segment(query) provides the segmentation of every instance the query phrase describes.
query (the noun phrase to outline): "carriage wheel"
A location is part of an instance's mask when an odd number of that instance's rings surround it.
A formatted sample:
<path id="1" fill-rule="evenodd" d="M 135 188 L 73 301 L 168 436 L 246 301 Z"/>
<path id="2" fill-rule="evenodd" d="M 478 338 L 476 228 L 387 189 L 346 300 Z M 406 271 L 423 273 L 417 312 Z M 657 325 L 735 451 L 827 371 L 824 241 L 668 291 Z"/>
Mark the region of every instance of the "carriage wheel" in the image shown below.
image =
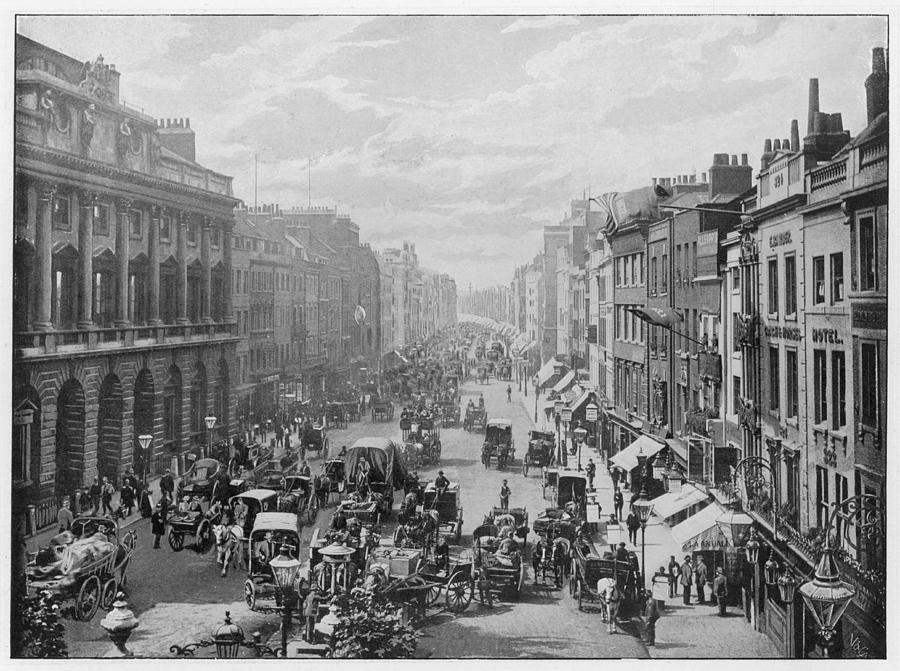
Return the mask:
<path id="1" fill-rule="evenodd" d="M 195 534 L 194 549 L 198 554 L 205 554 L 211 547 L 211 526 L 209 520 L 203 519 L 200 523 Z"/>
<path id="2" fill-rule="evenodd" d="M 255 586 L 251 579 L 247 579 L 244 584 L 244 594 L 247 605 L 251 611 L 255 610 L 256 602 L 256 593 Z"/>
<path id="3" fill-rule="evenodd" d="M 75 603 L 74 616 L 76 620 L 85 621 L 91 620 L 99 607 L 101 599 L 101 584 L 99 579 L 95 574 L 87 577 L 80 587 Z"/>
<path id="4" fill-rule="evenodd" d="M 458 571 L 451 576 L 446 586 L 445 599 L 446 606 L 448 610 L 454 613 L 459 613 L 465 610 L 468 606 L 472 599 L 472 594 L 474 586 L 474 581 L 470 575 L 466 575 L 463 571 Z"/>
<path id="5" fill-rule="evenodd" d="M 136 546 L 136 540 L 137 536 L 134 531 L 130 531 L 122 538 L 122 545 L 129 553 L 133 552 Z"/>
<path id="6" fill-rule="evenodd" d="M 168 536 L 168 540 L 170 545 L 174 551 L 178 552 L 183 548 L 184 540 L 182 533 L 174 529 L 170 529 Z"/>
<path id="7" fill-rule="evenodd" d="M 575 598 L 577 601 L 578 610 L 581 611 L 583 610 L 583 589 L 580 581 L 576 583 L 575 590 Z"/>
<path id="8" fill-rule="evenodd" d="M 108 611 L 112 609 L 118 589 L 118 583 L 115 577 L 111 577 L 102 585 L 100 606 L 105 610 Z"/>

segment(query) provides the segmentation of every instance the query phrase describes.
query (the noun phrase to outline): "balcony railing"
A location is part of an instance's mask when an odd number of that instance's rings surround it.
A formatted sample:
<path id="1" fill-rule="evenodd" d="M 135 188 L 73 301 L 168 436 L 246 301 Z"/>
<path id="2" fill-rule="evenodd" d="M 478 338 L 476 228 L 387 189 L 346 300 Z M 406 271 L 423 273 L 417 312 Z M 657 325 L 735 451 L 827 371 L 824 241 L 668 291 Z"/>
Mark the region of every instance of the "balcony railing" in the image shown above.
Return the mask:
<path id="1" fill-rule="evenodd" d="M 886 161 L 888 157 L 888 137 L 885 135 L 874 138 L 859 147 L 859 170 L 860 172 L 876 164 Z"/>
<path id="2" fill-rule="evenodd" d="M 231 337 L 233 324 L 218 322 L 203 324 L 144 326 L 133 326 L 114 328 L 71 329 L 48 331 L 31 331 L 15 332 L 12 337 L 17 357 L 32 357 L 53 354 L 64 354 L 82 351 L 115 349 L 158 344 L 167 344 L 179 341 L 197 341 L 216 340 L 223 337 Z"/>
<path id="3" fill-rule="evenodd" d="M 809 177 L 810 193 L 835 185 L 840 184 L 846 180 L 847 174 L 847 159 L 828 164 L 819 168 L 814 169 L 809 172 Z"/>

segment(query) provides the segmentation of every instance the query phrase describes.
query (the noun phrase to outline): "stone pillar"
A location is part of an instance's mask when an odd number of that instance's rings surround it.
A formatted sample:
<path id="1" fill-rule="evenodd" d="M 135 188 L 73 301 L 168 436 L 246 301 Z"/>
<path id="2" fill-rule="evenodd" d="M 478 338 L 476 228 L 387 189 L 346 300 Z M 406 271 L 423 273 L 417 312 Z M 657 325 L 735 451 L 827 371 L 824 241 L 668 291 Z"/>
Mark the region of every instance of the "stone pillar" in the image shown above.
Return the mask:
<path id="1" fill-rule="evenodd" d="M 52 330 L 51 302 L 52 290 L 52 214 L 53 199 L 57 193 L 56 185 L 44 183 L 40 185 L 39 210 L 35 229 L 36 265 L 36 304 L 37 310 L 35 314 L 34 329 L 44 331 Z"/>
<path id="2" fill-rule="evenodd" d="M 80 298 L 78 320 L 77 325 L 79 329 L 88 329 L 92 327 L 93 271 L 92 267 L 93 255 L 93 225 L 94 211 L 97 195 L 89 192 L 84 194 L 84 198 L 80 205 L 81 209 L 79 227 L 79 278 Z"/>
<path id="3" fill-rule="evenodd" d="M 201 256 L 202 275 L 201 298 L 201 321 L 204 323 L 211 323 L 211 238 L 211 230 L 212 222 L 211 218 L 204 216 L 202 221 L 201 238 L 201 248 L 200 252 Z"/>
<path id="4" fill-rule="evenodd" d="M 176 253 L 177 269 L 177 312 L 176 323 L 183 324 L 189 323 L 187 315 L 187 266 L 186 262 L 187 250 L 187 228 L 189 213 L 179 210 L 177 220 L 177 249 Z"/>
<path id="5" fill-rule="evenodd" d="M 149 285 L 149 301 L 148 324 L 153 325 L 158 325 L 162 322 L 159 317 L 160 281 L 159 240 L 159 231 L 162 208 L 151 205 L 148 230 Z"/>
<path id="6" fill-rule="evenodd" d="M 130 322 L 128 316 L 129 280 L 129 255 L 130 226 L 128 212 L 134 201 L 126 198 L 117 198 L 115 203 L 116 213 L 116 267 L 117 271 L 116 284 L 116 318 L 114 324 L 117 329 L 128 326 Z"/>
<path id="7" fill-rule="evenodd" d="M 233 324 L 235 320 L 232 303 L 233 287 L 234 283 L 232 261 L 232 249 L 233 245 L 232 234 L 233 221 L 230 220 L 222 222 L 222 249 L 225 281 L 223 283 L 223 322 Z"/>

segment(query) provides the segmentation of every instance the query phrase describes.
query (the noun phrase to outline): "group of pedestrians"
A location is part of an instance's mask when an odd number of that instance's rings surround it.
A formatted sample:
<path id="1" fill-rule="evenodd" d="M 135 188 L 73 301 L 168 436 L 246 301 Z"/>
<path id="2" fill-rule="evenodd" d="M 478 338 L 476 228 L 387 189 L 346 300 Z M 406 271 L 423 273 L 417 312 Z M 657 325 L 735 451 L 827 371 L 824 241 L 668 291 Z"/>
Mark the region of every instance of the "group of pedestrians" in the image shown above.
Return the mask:
<path id="1" fill-rule="evenodd" d="M 728 589 L 727 580 L 722 567 L 716 567 L 714 577 L 710 581 L 708 568 L 702 556 L 697 557 L 696 562 L 688 555 L 684 556 L 684 560 L 680 565 L 673 554 L 671 555 L 667 569 L 661 569 L 666 571 L 669 582 L 669 595 L 672 599 L 678 595 L 678 586 L 682 589 L 683 605 L 691 605 L 692 586 L 695 590 L 698 605 L 707 603 L 706 593 L 707 585 L 711 590 L 711 598 L 716 599 L 720 616 L 726 616 Z"/>

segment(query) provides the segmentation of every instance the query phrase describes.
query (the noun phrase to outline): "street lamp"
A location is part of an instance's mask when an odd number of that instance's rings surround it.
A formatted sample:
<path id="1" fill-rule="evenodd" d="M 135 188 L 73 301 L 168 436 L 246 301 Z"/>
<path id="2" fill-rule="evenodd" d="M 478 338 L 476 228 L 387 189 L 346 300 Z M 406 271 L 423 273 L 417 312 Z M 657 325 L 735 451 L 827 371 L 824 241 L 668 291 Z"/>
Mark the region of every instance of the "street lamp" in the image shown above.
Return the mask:
<path id="1" fill-rule="evenodd" d="M 642 578 L 642 588 L 646 590 L 645 565 L 645 530 L 653 511 L 654 505 L 648 498 L 645 486 L 644 469 L 646 461 L 646 456 L 641 453 L 638 458 L 641 466 L 642 475 L 641 480 L 642 482 L 640 494 L 638 500 L 633 504 L 633 508 L 641 524 L 642 540 L 641 556 L 642 560 L 641 570 Z"/>
<path id="2" fill-rule="evenodd" d="M 212 431 L 216 424 L 217 420 L 216 416 L 207 416 L 204 421 L 208 432 L 208 454 L 205 456 L 210 456 L 212 453 Z"/>
<path id="3" fill-rule="evenodd" d="M 578 443 L 577 454 L 577 470 L 582 471 L 581 456 L 582 446 L 588 433 L 586 429 L 579 425 L 573 432 L 575 439 Z"/>
<path id="4" fill-rule="evenodd" d="M 225 611 L 225 622 L 217 629 L 211 638 L 205 636 L 198 641 L 182 645 L 173 645 L 169 647 L 170 652 L 182 657 L 194 657 L 197 649 L 214 646 L 217 659 L 235 659 L 242 648 L 253 649 L 257 657 L 277 657 L 280 649 L 273 649 L 261 642 L 261 634 L 255 631 L 251 636 L 251 640 L 247 642 L 242 628 L 231 620 L 229 611 Z"/>
<path id="5" fill-rule="evenodd" d="M 142 457 L 142 472 L 141 477 L 143 483 L 146 479 L 147 463 L 150 446 L 154 437 L 150 434 L 142 434 L 138 436 L 138 441 L 142 451 L 141 453 Z"/>
<path id="6" fill-rule="evenodd" d="M 286 544 L 282 544 L 279 555 L 269 562 L 278 589 L 281 595 L 283 611 L 283 616 L 281 630 L 282 655 L 287 656 L 287 639 L 291 621 L 291 608 L 293 604 L 293 586 L 301 566 L 301 562 L 289 554 L 290 547 Z"/>
<path id="7" fill-rule="evenodd" d="M 826 645 L 826 651 L 836 633 L 837 625 L 856 593 L 852 586 L 841 580 L 830 543 L 826 535 L 826 544 L 815 570 L 814 579 L 800 586 L 799 590 L 805 604 L 819 628 L 819 633 Z"/>

